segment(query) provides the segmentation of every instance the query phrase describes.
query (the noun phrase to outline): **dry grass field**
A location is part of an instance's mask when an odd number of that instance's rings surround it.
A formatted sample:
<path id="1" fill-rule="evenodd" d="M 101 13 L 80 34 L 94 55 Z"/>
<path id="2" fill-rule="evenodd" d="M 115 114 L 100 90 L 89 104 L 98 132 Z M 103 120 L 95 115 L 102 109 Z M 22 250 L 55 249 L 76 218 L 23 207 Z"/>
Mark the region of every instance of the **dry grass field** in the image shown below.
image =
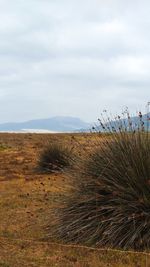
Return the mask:
<path id="1" fill-rule="evenodd" d="M 52 239 L 46 240 L 46 227 L 52 219 L 50 212 L 50 208 L 55 207 L 62 195 L 67 193 L 68 177 L 63 174 L 44 174 L 37 172 L 36 168 L 38 156 L 40 151 L 47 140 L 61 142 L 68 144 L 72 141 L 72 136 L 68 134 L 50 134 L 10 134 L 0 133 L 0 141 L 3 145 L 0 148 L 0 267 L 87 267 L 150 267 L 149 256 L 143 253 L 138 253 L 115 251 L 98 250 L 90 248 L 64 245 L 60 241 Z M 83 142 L 81 135 L 75 135 L 75 138 Z"/>

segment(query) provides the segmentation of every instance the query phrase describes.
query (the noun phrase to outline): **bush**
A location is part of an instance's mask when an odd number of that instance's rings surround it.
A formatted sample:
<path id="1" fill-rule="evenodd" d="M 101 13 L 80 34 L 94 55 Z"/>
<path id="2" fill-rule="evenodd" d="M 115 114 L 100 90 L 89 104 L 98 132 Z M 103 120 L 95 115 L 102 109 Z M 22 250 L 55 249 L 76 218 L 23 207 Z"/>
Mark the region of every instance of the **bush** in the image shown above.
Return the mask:
<path id="1" fill-rule="evenodd" d="M 71 166 L 71 162 L 73 155 L 72 150 L 67 147 L 60 144 L 54 143 L 50 144 L 48 144 L 48 146 L 41 152 L 38 164 L 40 171 L 47 172 L 59 172 L 64 170 L 64 168 Z"/>
<path id="2" fill-rule="evenodd" d="M 74 194 L 65 200 L 65 205 L 56 212 L 56 223 L 55 234 L 66 242 L 81 243 L 88 245 L 113 247 L 128 249 L 136 249 L 140 250 L 150 247 L 150 160 L 150 134 L 141 129 L 128 131 L 121 129 L 104 137 L 103 142 L 99 143 L 99 147 L 84 160 L 84 163 L 81 171 L 78 170 L 78 180 L 74 180 Z"/>

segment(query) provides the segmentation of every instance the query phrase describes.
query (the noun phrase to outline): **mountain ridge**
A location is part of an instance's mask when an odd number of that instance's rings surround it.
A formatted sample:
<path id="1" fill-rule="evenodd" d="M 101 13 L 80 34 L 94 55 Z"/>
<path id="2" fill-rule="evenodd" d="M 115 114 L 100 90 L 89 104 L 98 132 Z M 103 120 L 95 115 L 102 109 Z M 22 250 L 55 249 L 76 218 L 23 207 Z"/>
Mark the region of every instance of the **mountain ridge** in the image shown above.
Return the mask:
<path id="1" fill-rule="evenodd" d="M 67 116 L 55 116 L 55 117 L 40 119 L 34 119 L 22 122 L 11 122 L 1 123 L 0 126 L 0 131 L 23 131 L 23 133 L 26 129 L 29 132 L 30 129 L 35 130 L 45 130 L 53 132 L 66 132 L 77 131 L 83 128 L 87 129 L 90 125 L 90 123 L 85 122 L 79 118 L 75 117 Z"/>

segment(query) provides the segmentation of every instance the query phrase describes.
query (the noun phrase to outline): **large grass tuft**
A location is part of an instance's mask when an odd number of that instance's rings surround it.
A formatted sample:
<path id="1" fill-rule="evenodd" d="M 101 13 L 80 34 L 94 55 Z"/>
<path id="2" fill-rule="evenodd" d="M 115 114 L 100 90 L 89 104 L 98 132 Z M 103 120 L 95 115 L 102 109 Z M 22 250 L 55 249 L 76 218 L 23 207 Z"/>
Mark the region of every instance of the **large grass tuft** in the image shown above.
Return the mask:
<path id="1" fill-rule="evenodd" d="M 150 247 L 150 157 L 150 137 L 148 131 L 144 131 L 141 112 L 139 118 L 141 127 L 136 130 L 132 126 L 129 117 L 129 128 L 117 126 L 111 130 L 109 135 L 105 135 L 104 139 L 95 147 L 83 161 L 82 169 L 78 169 L 77 180 L 74 177 L 74 192 L 72 196 L 66 199 L 65 204 L 62 208 L 56 211 L 56 225 L 55 232 L 60 238 L 66 242 L 81 243 L 90 245 L 107 247 L 142 250 Z M 119 124 L 123 124 L 119 117 Z M 110 125 L 105 126 L 110 128 Z"/>

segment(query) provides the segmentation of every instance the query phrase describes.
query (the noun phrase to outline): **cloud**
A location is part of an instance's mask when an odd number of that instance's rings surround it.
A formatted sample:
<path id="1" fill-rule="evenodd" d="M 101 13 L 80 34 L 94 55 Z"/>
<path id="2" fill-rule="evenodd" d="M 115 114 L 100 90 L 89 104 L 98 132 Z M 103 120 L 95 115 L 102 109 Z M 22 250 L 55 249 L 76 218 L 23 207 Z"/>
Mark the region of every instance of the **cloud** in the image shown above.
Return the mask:
<path id="1" fill-rule="evenodd" d="M 1 122 L 6 121 L 19 121 L 33 118 L 46 117 L 58 115 L 67 115 L 78 116 L 88 121 L 94 120 L 99 116 L 99 112 L 106 107 L 113 112 L 119 111 L 124 106 L 128 105 L 131 110 L 144 108 L 149 96 L 150 78 L 149 79 L 150 67 L 150 36 L 149 32 L 150 22 L 149 12 L 150 4 L 148 0 L 141 1 L 139 0 L 128 1 L 112 0 L 93 0 L 92 2 L 89 0 L 35 0 L 25 1 L 23 0 L 5 1 L 0 0 L 0 16 L 1 20 L 0 31 L 0 102 Z"/>

